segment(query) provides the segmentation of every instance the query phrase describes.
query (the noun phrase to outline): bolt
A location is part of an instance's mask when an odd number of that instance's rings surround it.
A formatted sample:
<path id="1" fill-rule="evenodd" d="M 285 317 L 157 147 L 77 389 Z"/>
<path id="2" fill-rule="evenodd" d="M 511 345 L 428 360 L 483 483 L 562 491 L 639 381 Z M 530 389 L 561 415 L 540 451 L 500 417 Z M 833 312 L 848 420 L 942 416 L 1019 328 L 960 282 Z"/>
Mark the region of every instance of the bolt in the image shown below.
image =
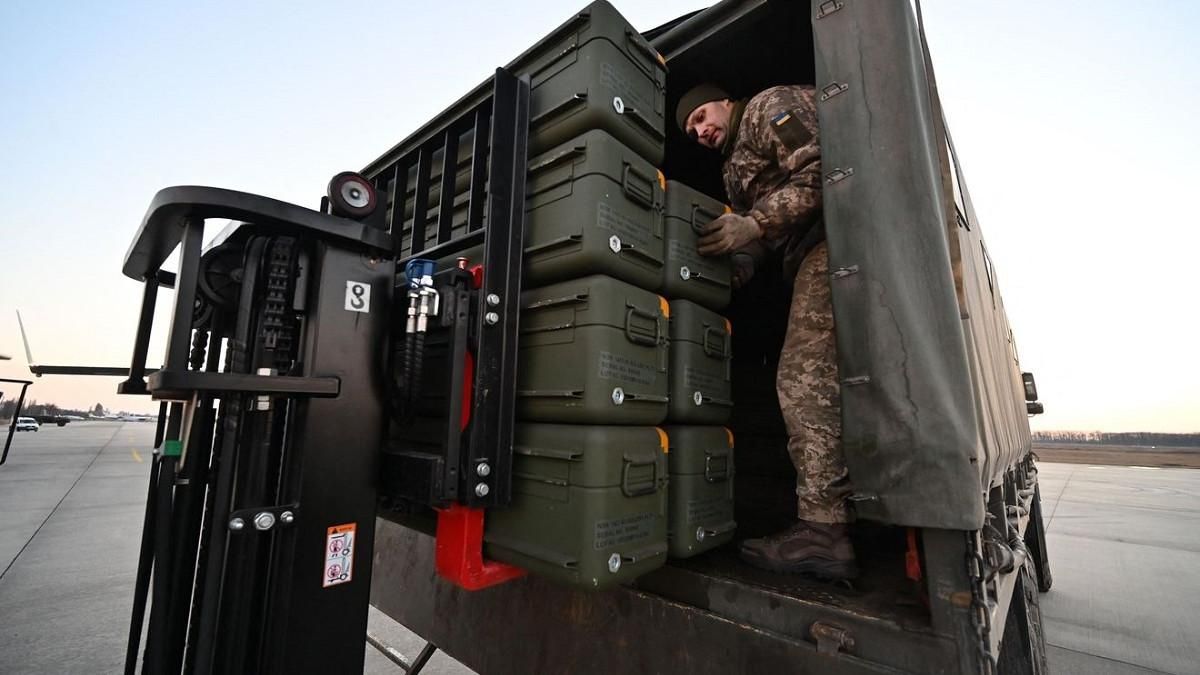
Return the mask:
<path id="1" fill-rule="evenodd" d="M 701 406 L 703 403 L 703 395 L 701 391 L 697 391 L 693 393 L 693 401 L 696 406 Z"/>
<path id="2" fill-rule="evenodd" d="M 295 519 L 293 512 L 289 511 L 285 511 L 280 515 L 280 519 L 281 523 L 285 525 L 289 525 L 293 523 Z"/>
<path id="3" fill-rule="evenodd" d="M 622 249 L 622 243 L 619 237 L 612 235 L 609 240 L 609 248 L 615 253 L 620 253 Z"/>
<path id="4" fill-rule="evenodd" d="M 691 275 L 691 272 L 688 266 L 682 266 L 679 272 L 680 278 L 686 281 L 690 279 Z"/>
<path id="5" fill-rule="evenodd" d="M 608 561 L 608 568 L 610 572 L 615 574 L 620 570 L 622 562 L 619 554 L 614 553 L 610 557 Z"/>
<path id="6" fill-rule="evenodd" d="M 488 485 L 484 483 L 478 483 L 475 487 L 475 494 L 479 497 L 484 497 L 488 495 L 490 491 L 490 489 Z"/>
<path id="7" fill-rule="evenodd" d="M 696 540 L 699 542 L 703 542 L 706 537 L 706 530 L 702 527 L 698 527 L 696 533 Z"/>
<path id="8" fill-rule="evenodd" d="M 499 295 L 492 293 L 494 294 L 487 294 L 486 301 L 489 306 L 498 306 L 500 303 L 500 299 Z"/>
<path id="9" fill-rule="evenodd" d="M 612 104 L 615 111 L 619 114 L 623 114 L 625 107 L 622 99 L 618 96 L 613 98 Z"/>
<path id="10" fill-rule="evenodd" d="M 489 325 L 494 325 L 499 322 L 499 317 L 498 313 L 494 312 L 488 312 L 485 316 L 485 322 Z"/>
<path id="11" fill-rule="evenodd" d="M 245 528 L 245 521 L 240 517 L 238 518 L 234 518 L 230 520 L 228 526 L 230 530 L 235 531 L 239 531 Z"/>
<path id="12" fill-rule="evenodd" d="M 489 476 L 491 472 L 490 465 L 484 462 L 476 465 L 476 471 L 479 476 L 484 477 Z"/>
<path id="13" fill-rule="evenodd" d="M 612 391 L 611 397 L 612 401 L 615 405 L 622 405 L 625 399 L 625 395 L 622 388 L 618 387 Z"/>
<path id="14" fill-rule="evenodd" d="M 267 512 L 260 512 L 255 516 L 254 521 L 255 528 L 261 531 L 265 531 L 271 529 L 274 525 L 276 521 L 274 514 Z"/>

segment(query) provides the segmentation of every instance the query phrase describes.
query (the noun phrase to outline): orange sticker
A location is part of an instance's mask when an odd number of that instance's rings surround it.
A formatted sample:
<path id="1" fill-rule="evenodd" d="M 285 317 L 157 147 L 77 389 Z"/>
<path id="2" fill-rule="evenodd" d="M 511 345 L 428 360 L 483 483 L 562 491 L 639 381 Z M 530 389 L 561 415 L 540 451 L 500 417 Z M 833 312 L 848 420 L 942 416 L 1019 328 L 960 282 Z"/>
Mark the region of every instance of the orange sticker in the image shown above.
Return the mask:
<path id="1" fill-rule="evenodd" d="M 665 297 L 659 295 L 661 314 L 666 318 L 670 317 L 669 303 Z"/>
<path id="2" fill-rule="evenodd" d="M 661 189 L 665 192 L 667 188 L 665 174 L 661 170 L 657 171 L 657 175 Z"/>
<path id="3" fill-rule="evenodd" d="M 327 537 L 325 545 L 325 560 L 322 581 L 322 586 L 326 588 L 352 581 L 354 551 L 355 547 L 356 523 L 350 523 L 327 528 Z"/>
<path id="4" fill-rule="evenodd" d="M 726 426 L 725 430 L 727 434 L 729 447 L 732 448 L 734 447 L 734 436 L 732 430 L 727 427 Z"/>

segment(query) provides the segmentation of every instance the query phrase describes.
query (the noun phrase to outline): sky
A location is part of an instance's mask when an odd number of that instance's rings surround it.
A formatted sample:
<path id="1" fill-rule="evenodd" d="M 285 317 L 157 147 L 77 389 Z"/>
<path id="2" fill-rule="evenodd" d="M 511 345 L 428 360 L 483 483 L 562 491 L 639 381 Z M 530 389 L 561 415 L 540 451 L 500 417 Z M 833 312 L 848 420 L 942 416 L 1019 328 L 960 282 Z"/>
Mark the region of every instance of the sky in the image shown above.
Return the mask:
<path id="1" fill-rule="evenodd" d="M 21 309 L 37 362 L 53 364 L 128 365 L 141 287 L 119 273 L 125 253 L 154 192 L 168 185 L 195 184 L 227 187 L 315 207 L 330 175 L 366 165 L 567 18 L 576 3 L 524 0 L 520 3 L 395 1 L 345 9 L 310 2 L 36 3 L 0 2 L 0 354 L 0 377 L 28 377 L 14 309 Z M 1192 204 L 1200 183 L 1200 134 L 1194 121 L 1200 106 L 1200 4 L 1159 0 L 1150 12 L 1116 1 L 1040 3 L 1035 10 L 986 0 L 925 0 L 924 13 L 939 89 L 966 181 L 998 275 L 1024 369 L 1035 372 L 1047 413 L 1032 420 L 1033 429 L 1200 432 L 1200 283 L 1192 259 L 1200 248 L 1200 223 Z M 31 386 L 29 396 L 64 406 L 153 411 L 150 399 L 115 395 L 116 379 L 46 376 Z M 680 0 L 613 1 L 637 29 L 648 29 L 710 3 Z M 157 325 L 166 327 L 170 296 L 162 293 Z M 158 331 L 149 360 L 161 360 L 163 337 Z"/>

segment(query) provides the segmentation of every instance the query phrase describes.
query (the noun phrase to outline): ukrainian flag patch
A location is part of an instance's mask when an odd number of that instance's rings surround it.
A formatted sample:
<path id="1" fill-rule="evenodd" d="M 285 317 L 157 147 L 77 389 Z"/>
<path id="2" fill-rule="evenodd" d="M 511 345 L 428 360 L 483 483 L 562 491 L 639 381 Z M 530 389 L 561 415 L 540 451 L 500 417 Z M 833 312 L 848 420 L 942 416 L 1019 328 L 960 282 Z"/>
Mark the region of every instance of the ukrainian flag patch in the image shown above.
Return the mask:
<path id="1" fill-rule="evenodd" d="M 780 126 L 782 125 L 791 119 L 791 112 L 783 112 L 774 117 L 772 121 L 775 126 Z"/>

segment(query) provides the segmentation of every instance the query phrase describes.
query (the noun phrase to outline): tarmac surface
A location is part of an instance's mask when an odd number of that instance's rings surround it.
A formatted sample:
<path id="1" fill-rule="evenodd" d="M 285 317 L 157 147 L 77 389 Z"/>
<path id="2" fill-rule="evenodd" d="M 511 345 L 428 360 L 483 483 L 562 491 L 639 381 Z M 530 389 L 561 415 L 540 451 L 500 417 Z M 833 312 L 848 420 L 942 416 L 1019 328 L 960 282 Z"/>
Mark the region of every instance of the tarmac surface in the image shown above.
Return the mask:
<path id="1" fill-rule="evenodd" d="M 122 671 L 153 436 L 153 423 L 77 422 L 16 435 L 7 464 L 0 468 L 0 674 L 111 673 Z M 1200 470 L 1042 463 L 1040 476 L 1055 587 L 1041 599 L 1053 674 L 1199 674 L 1200 666 Z M 411 661 L 424 642 L 374 609 L 368 631 Z M 439 651 L 423 672 L 431 675 L 458 675 L 472 672 Z M 369 646 L 364 646 L 369 675 L 398 674 L 403 671 Z"/>

